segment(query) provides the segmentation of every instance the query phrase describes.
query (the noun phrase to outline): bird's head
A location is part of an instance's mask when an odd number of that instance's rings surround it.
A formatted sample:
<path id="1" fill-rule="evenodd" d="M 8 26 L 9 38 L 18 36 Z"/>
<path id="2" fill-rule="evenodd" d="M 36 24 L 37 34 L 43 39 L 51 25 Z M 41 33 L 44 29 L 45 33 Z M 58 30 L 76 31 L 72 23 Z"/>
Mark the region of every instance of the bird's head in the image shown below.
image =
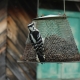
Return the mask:
<path id="1" fill-rule="evenodd" d="M 35 28 L 36 24 L 37 23 L 33 22 L 32 23 L 28 25 L 28 29 L 33 32 L 33 31 L 37 31 L 36 26 Z"/>

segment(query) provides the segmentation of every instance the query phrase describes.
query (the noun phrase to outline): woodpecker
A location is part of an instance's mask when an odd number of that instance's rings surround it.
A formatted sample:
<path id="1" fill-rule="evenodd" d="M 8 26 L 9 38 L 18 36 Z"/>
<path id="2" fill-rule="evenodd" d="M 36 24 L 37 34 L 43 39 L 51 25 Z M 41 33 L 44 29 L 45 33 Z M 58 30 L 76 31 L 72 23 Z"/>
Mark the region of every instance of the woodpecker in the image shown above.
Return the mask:
<path id="1" fill-rule="evenodd" d="M 42 38 L 40 33 L 38 29 L 36 28 L 36 24 L 37 23 L 33 22 L 32 23 L 28 25 L 29 33 L 28 38 L 26 42 L 26 43 L 30 41 L 36 52 L 36 60 L 39 62 L 45 62 L 45 55 L 43 54 L 44 50 L 43 43 L 44 43 L 43 38 Z"/>

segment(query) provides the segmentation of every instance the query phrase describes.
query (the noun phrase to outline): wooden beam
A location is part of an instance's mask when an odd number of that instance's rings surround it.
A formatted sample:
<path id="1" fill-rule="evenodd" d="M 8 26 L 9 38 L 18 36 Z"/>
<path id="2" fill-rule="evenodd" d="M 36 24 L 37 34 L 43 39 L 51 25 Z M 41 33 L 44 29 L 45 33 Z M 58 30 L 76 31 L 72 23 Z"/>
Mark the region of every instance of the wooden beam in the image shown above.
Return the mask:
<path id="1" fill-rule="evenodd" d="M 7 53 L 8 52 L 8 54 L 10 54 L 17 63 L 17 60 L 22 60 L 20 59 L 21 58 L 21 55 L 18 49 L 16 49 L 16 46 L 14 46 L 14 44 L 8 39 Z M 35 66 L 32 64 L 33 68 L 28 63 L 25 64 L 24 62 L 23 64 L 18 63 L 19 66 L 24 70 L 25 72 L 31 78 L 31 77 L 34 77 L 35 78 L 36 75 L 36 66 Z M 29 69 L 32 71 L 30 72 Z M 30 68 L 28 69 L 28 68 Z M 33 68 L 35 68 L 33 69 Z M 34 70 L 35 69 L 35 70 Z"/>
<path id="2" fill-rule="evenodd" d="M 6 37 L 6 31 L 5 31 L 1 34 L 0 35 L 0 47 L 1 49 L 1 45 L 2 47 L 5 43 L 7 35 Z M 4 44 L 2 44 L 2 43 L 3 43 Z"/>
<path id="3" fill-rule="evenodd" d="M 14 53 L 18 58 L 19 59 L 20 58 L 22 54 L 19 49 L 17 49 L 15 44 L 12 42 L 10 41 L 12 40 L 7 39 L 7 48 L 11 48 L 10 49 L 15 52 Z"/>
<path id="4" fill-rule="evenodd" d="M 7 17 L 7 12 L 4 8 L 0 10 L 0 22 L 5 18 Z"/>
<path id="5" fill-rule="evenodd" d="M 7 30 L 8 34 L 8 36 L 14 43 L 18 42 L 23 48 L 25 45 L 26 37 L 25 36 L 22 32 L 18 27 L 16 23 L 14 21 L 9 15 L 8 17 L 8 32 Z M 26 32 L 27 32 L 27 31 L 26 30 Z"/>
<path id="6" fill-rule="evenodd" d="M 5 75 L 6 71 L 5 68 L 6 70 L 5 58 L 5 50 L 1 56 L 0 54 L 0 80 L 5 80 Z"/>
<path id="7" fill-rule="evenodd" d="M 13 73 L 7 66 L 6 69 L 6 76 L 11 80 L 19 80 L 17 78 Z"/>
<path id="8" fill-rule="evenodd" d="M 17 26 L 26 37 L 27 37 L 28 32 L 27 28 L 28 22 L 27 23 L 28 19 L 24 20 L 26 18 L 22 17 L 24 16 L 20 14 L 22 13 L 16 11 L 16 9 L 15 11 L 13 7 L 13 10 L 9 10 L 9 14 L 12 18 L 16 24 Z"/>
<path id="9" fill-rule="evenodd" d="M 6 46 L 5 46 L 1 48 L 0 49 L 0 54 L 1 54 L 6 50 Z"/>
<path id="10" fill-rule="evenodd" d="M 7 18 L 4 19 L 4 20 L 0 22 L 0 34 L 7 29 Z"/>
<path id="11" fill-rule="evenodd" d="M 21 64 L 17 63 L 18 64 L 22 69 L 25 73 L 24 73 L 27 78 L 30 78 L 30 80 L 34 80 L 32 79 L 33 77 L 33 75 L 31 75 L 29 70 L 27 69 L 30 67 L 32 66 L 30 66 L 26 67 L 25 64 Z M 12 51 L 9 47 L 7 50 L 8 54 L 10 54 L 16 62 L 18 61 L 16 60 L 21 60 L 15 55 L 14 51 Z M 35 75 L 35 71 L 34 73 L 32 68 L 32 70 L 31 73 L 32 71 Z M 33 67 L 34 67 L 34 66 L 33 65 Z"/>
<path id="12" fill-rule="evenodd" d="M 26 77 L 23 70 L 14 60 L 8 52 L 7 54 L 7 66 L 14 74 L 19 80 L 31 80 L 31 79 L 27 77 L 26 79 Z"/>

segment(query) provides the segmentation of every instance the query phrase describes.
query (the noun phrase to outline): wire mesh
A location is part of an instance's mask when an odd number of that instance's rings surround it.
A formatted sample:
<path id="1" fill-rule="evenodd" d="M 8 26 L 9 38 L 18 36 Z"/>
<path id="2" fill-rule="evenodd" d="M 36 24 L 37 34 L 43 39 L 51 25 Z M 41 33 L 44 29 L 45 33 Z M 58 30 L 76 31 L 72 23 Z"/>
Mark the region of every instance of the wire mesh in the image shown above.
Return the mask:
<path id="1" fill-rule="evenodd" d="M 38 28 L 43 38 L 44 37 L 49 37 L 51 35 L 56 35 L 60 37 L 65 39 L 65 40 L 70 42 L 76 45 L 73 37 L 72 32 L 67 19 L 65 18 L 58 18 L 60 19 L 56 18 L 52 18 L 50 19 L 51 18 L 48 19 L 36 20 L 37 24 L 37 28 Z"/>
<path id="2" fill-rule="evenodd" d="M 78 61 L 80 60 L 80 56 L 75 42 L 73 36 L 70 26 L 67 19 L 65 18 L 67 17 L 49 17 L 51 18 L 47 17 L 49 18 L 40 18 L 33 20 L 36 22 L 36 26 L 39 30 L 41 34 L 42 37 L 45 38 L 44 46 L 45 50 L 44 53 L 46 58 L 46 62 L 51 62 L 58 61 L 56 62 L 71 61 Z M 30 61 L 33 61 L 29 58 L 31 54 L 36 55 L 35 51 L 34 50 L 31 46 L 29 49 L 29 52 L 27 52 L 28 51 L 27 49 L 25 50 L 26 52 L 24 52 L 24 54 L 27 54 L 26 59 Z M 32 56 L 32 58 L 34 58 L 34 61 L 36 61 L 36 58 Z M 34 52 L 30 52 L 33 50 Z M 27 46 L 25 47 L 27 48 Z"/>

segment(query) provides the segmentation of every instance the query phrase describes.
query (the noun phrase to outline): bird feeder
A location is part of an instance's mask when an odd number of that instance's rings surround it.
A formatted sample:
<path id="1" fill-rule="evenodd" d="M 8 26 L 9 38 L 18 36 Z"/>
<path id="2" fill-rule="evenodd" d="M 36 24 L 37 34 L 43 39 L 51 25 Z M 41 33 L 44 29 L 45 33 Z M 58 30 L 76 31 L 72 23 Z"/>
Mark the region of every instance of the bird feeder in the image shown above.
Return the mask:
<path id="1" fill-rule="evenodd" d="M 69 23 L 66 16 L 64 15 L 47 15 L 49 16 L 38 17 L 40 18 L 35 18 L 34 21 L 36 22 L 36 26 L 40 32 L 42 37 L 45 38 L 44 45 L 45 50 L 44 53 L 46 58 L 46 62 L 61 62 L 74 61 L 78 61 L 80 60 L 80 56 L 78 50 L 78 49 L 74 40 L 74 39 Z M 36 54 L 34 50 L 34 49 L 31 44 L 27 44 L 29 45 L 26 45 L 24 53 L 24 57 L 27 61 L 36 62 Z"/>
<path id="2" fill-rule="evenodd" d="M 41 36 L 45 39 L 44 42 L 44 47 L 45 51 L 44 52 L 46 61 L 44 62 L 64 62 L 79 61 L 80 59 L 80 55 L 74 39 L 69 23 L 65 14 L 65 0 L 64 1 L 64 15 L 50 15 L 39 17 L 32 20 L 36 22 L 36 28 L 38 28 L 39 32 L 40 30 Z M 31 44 L 27 44 L 25 48 L 23 56 L 24 60 L 31 62 L 36 62 L 36 51 L 35 53 L 34 49 Z M 39 7 L 39 0 L 38 1 L 37 10 Z"/>

